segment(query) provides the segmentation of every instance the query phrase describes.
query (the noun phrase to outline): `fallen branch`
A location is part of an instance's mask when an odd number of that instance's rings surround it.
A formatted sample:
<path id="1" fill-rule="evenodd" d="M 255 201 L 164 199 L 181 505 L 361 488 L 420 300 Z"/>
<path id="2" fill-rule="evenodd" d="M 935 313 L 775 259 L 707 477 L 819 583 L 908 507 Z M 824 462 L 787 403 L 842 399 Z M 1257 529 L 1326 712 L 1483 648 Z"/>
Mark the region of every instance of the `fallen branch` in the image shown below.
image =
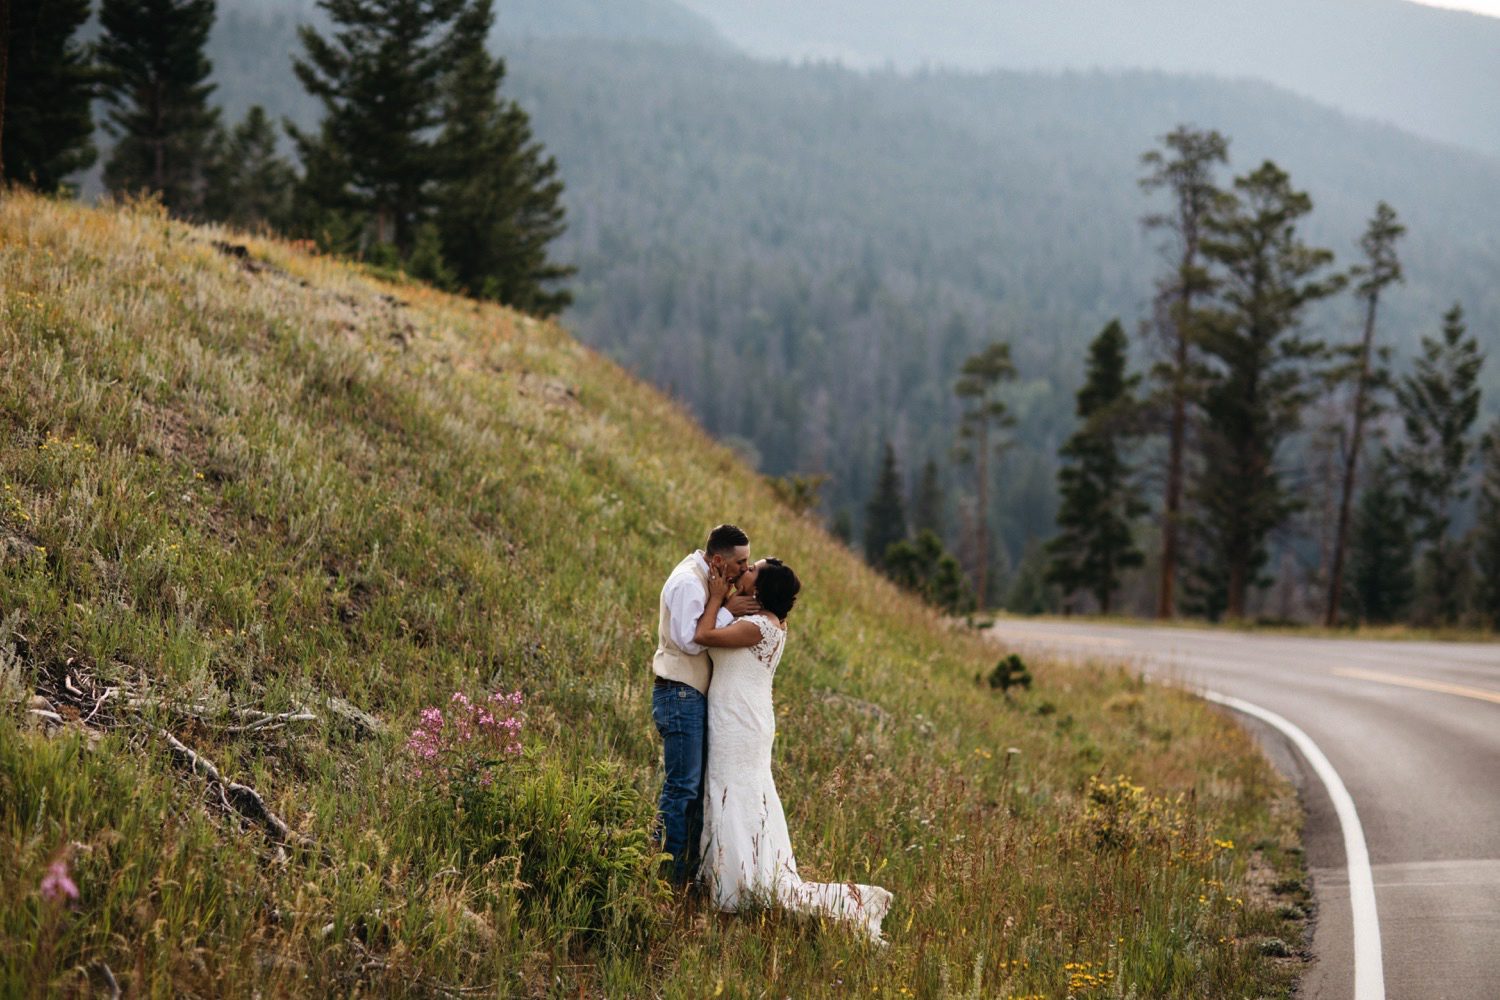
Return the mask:
<path id="1" fill-rule="evenodd" d="M 241 708 L 231 708 L 219 710 L 200 704 L 176 702 L 150 697 L 136 697 L 128 700 L 126 705 L 132 709 L 158 708 L 204 722 L 210 722 L 225 714 L 242 720 L 242 724 L 228 727 L 227 732 L 252 732 L 283 728 L 287 723 L 316 721 L 319 717 L 303 708 L 281 713 L 270 713 L 255 709 Z"/>
<path id="2" fill-rule="evenodd" d="M 96 702 L 93 709 L 82 721 L 85 724 L 89 723 L 108 699 L 118 693 L 119 688 L 107 688 L 104 693 Z"/>
<path id="3" fill-rule="evenodd" d="M 104 982 L 108 996 L 113 1000 L 119 1000 L 122 994 L 117 979 L 108 965 L 102 961 L 94 962 L 93 968 L 98 971 Z"/>
<path id="4" fill-rule="evenodd" d="M 205 757 L 188 747 L 166 730 L 159 730 L 160 734 L 166 741 L 175 760 L 193 772 L 204 776 L 215 786 L 223 806 L 264 828 L 269 836 L 278 843 L 286 843 L 293 837 L 290 828 L 267 807 L 261 796 L 251 787 L 238 783 L 225 781 L 216 767 Z"/>
<path id="5" fill-rule="evenodd" d="M 226 732 L 252 732 L 267 731 L 284 728 L 288 723 L 299 722 L 317 721 L 317 716 L 310 712 L 300 710 L 276 714 L 260 713 L 260 717 L 241 725 L 227 727 Z"/>
<path id="6" fill-rule="evenodd" d="M 350 724 L 362 736 L 378 736 L 384 732 L 385 726 L 378 718 L 360 709 L 348 701 L 335 695 L 325 695 L 320 699 L 329 712 Z"/>

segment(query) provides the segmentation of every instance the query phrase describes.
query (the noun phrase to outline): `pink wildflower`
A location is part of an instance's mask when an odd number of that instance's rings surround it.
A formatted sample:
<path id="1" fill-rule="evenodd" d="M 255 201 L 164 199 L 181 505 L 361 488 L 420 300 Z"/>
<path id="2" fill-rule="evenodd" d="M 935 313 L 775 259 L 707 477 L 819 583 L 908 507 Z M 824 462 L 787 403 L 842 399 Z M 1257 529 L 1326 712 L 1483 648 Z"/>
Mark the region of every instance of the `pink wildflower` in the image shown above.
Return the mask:
<path id="1" fill-rule="evenodd" d="M 39 887 L 39 891 L 44 900 L 53 903 L 78 899 L 80 894 L 76 885 L 70 877 L 66 861 L 60 857 L 51 864 Z"/>
<path id="2" fill-rule="evenodd" d="M 406 749 L 418 760 L 413 772 L 417 777 L 432 774 L 445 781 L 454 775 L 472 774 L 491 763 L 494 755 L 515 756 L 523 752 L 520 736 L 523 720 L 514 713 L 524 701 L 521 692 L 495 692 L 476 705 L 463 691 L 454 691 L 449 698 L 449 715 L 445 718 L 442 711 L 435 707 L 423 708 L 418 727 L 412 730 L 405 744 Z M 485 771 L 478 779 L 482 786 L 488 787 L 492 777 Z"/>

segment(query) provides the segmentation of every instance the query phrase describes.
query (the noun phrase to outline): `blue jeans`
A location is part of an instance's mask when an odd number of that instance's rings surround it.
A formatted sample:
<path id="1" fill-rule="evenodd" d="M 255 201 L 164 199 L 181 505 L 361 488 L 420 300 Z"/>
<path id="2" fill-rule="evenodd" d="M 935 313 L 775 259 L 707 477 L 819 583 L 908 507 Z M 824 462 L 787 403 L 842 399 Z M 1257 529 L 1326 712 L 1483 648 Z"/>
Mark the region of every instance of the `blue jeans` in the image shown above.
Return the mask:
<path id="1" fill-rule="evenodd" d="M 703 814 L 703 778 L 707 752 L 706 697 L 689 685 L 675 683 L 654 686 L 652 702 L 653 720 L 662 737 L 665 777 L 659 804 L 659 821 L 663 851 L 672 856 L 671 877 L 675 883 L 684 884 L 692 878 L 699 864 Z"/>

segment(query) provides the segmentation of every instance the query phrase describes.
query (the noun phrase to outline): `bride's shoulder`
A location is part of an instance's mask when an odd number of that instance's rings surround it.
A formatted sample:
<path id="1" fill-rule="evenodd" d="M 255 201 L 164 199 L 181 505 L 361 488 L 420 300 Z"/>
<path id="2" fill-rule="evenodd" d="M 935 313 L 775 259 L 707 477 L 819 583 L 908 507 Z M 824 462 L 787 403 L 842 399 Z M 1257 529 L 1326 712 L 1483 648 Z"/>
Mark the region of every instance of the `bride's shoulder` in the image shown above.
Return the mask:
<path id="1" fill-rule="evenodd" d="M 766 635 L 785 632 L 785 627 L 773 616 L 763 611 L 749 616 L 744 620 L 753 620 Z"/>

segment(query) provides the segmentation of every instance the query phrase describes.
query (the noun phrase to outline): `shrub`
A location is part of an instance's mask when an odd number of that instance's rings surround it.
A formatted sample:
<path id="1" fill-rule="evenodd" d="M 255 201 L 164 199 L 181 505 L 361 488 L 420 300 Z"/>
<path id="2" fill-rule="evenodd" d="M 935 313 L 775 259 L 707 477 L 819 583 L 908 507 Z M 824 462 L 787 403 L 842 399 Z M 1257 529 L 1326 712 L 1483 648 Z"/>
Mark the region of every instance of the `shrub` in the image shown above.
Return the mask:
<path id="1" fill-rule="evenodd" d="M 1011 687 L 1018 687 L 1029 690 L 1032 684 L 1032 676 L 1024 663 L 1017 654 L 1012 653 L 999 661 L 989 676 L 988 681 L 990 687 L 1008 694 Z"/>
<path id="2" fill-rule="evenodd" d="M 1090 778 L 1084 810 L 1085 819 L 1098 847 L 1126 850 L 1145 845 L 1168 846 L 1185 842 L 1191 833 L 1182 796 L 1172 799 L 1150 794 L 1143 786 L 1133 784 L 1127 776 L 1118 774 L 1113 781 L 1104 781 L 1097 777 Z"/>
<path id="3" fill-rule="evenodd" d="M 611 952 L 642 949 L 659 929 L 664 910 L 657 904 L 671 893 L 656 873 L 660 858 L 651 831 L 654 807 L 629 781 L 617 765 L 595 760 L 575 773 L 555 758 L 531 759 L 488 785 L 473 783 L 464 786 L 457 839 L 470 867 L 500 861 L 514 865 L 521 905 L 534 925 L 548 927 L 547 937 L 562 944 L 578 936 Z"/>

